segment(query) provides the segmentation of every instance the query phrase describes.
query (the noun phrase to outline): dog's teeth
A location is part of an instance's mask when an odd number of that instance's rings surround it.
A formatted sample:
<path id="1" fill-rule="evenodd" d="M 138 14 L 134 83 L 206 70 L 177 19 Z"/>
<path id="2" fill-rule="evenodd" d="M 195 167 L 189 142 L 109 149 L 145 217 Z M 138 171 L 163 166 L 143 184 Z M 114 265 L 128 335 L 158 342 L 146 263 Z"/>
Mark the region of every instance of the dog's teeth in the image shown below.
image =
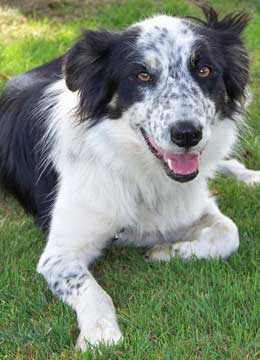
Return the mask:
<path id="1" fill-rule="evenodd" d="M 172 164 L 170 160 L 168 158 L 167 163 L 167 164 L 170 170 L 172 171 L 173 169 L 172 168 Z"/>

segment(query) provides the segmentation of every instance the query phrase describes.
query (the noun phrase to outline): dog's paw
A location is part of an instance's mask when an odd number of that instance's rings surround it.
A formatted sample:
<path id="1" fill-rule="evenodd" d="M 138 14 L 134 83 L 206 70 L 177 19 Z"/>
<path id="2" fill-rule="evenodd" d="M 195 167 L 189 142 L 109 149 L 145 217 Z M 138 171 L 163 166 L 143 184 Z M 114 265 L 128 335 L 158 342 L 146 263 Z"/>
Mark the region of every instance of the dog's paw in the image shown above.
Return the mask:
<path id="1" fill-rule="evenodd" d="M 117 320 L 115 309 L 111 298 L 94 280 L 86 289 L 78 300 L 77 309 L 77 315 L 80 332 L 75 348 L 85 351 L 88 346 L 96 346 L 101 343 L 108 345 L 116 344 L 122 336 Z"/>
<path id="2" fill-rule="evenodd" d="M 165 262 L 170 261 L 170 260 L 174 255 L 172 244 L 164 244 L 160 245 L 155 245 L 154 247 L 150 249 L 146 252 L 145 256 L 148 260 L 155 261 L 163 261 Z"/>
<path id="3" fill-rule="evenodd" d="M 157 245 L 146 253 L 146 258 L 149 260 L 154 261 L 158 261 L 167 262 L 176 257 L 180 257 L 184 259 L 192 258 L 193 254 L 191 243 L 192 245 L 191 241 L 185 241 L 183 242 L 177 242 L 172 244 L 162 245 Z"/>
<path id="4" fill-rule="evenodd" d="M 244 176 L 243 181 L 248 185 L 252 185 L 252 186 L 260 183 L 260 171 L 250 171 Z"/>
<path id="5" fill-rule="evenodd" d="M 93 327 L 90 327 L 86 329 L 82 329 L 79 336 L 77 340 L 76 347 L 77 350 L 86 351 L 87 347 L 97 346 L 101 343 L 108 346 L 117 344 L 122 338 L 122 334 L 117 323 L 116 322 L 112 322 L 105 318 L 99 320 L 95 323 Z"/>

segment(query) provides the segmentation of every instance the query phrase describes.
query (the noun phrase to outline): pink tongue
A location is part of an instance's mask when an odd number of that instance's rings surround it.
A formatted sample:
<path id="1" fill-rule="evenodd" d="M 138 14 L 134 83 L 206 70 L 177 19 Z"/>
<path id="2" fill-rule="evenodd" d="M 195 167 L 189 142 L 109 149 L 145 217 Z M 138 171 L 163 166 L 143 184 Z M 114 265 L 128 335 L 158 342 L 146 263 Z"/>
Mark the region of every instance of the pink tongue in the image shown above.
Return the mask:
<path id="1" fill-rule="evenodd" d="M 164 160 L 168 165 L 171 170 L 176 174 L 184 175 L 188 175 L 193 173 L 197 171 L 199 166 L 199 154 L 191 153 L 185 153 L 183 154 L 164 154 Z"/>
<path id="2" fill-rule="evenodd" d="M 184 175 L 188 175 L 193 173 L 197 171 L 199 167 L 199 163 L 200 157 L 199 153 L 191 153 L 175 154 L 169 153 L 164 151 L 160 148 L 150 139 L 149 140 L 151 144 L 163 158 L 166 163 L 167 163 L 170 170 L 174 171 L 175 174 Z"/>

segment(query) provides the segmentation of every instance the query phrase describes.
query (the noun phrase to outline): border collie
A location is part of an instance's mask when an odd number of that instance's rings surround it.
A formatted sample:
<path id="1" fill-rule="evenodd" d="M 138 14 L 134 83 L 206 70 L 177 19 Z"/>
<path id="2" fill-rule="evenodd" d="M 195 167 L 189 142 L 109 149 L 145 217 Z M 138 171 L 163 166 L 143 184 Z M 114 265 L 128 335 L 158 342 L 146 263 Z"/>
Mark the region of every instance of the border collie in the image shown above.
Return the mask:
<path id="1" fill-rule="evenodd" d="M 47 232 L 48 241 L 38 265 L 38 272 L 44 276 L 52 292 L 76 311 L 80 331 L 77 346 L 83 350 L 89 345 L 117 343 L 122 337 L 111 298 L 98 284 L 88 269 L 114 235 L 118 233 L 118 241 L 147 247 L 149 258 L 157 260 L 169 260 L 177 255 L 183 258 L 226 258 L 238 249 L 239 237 L 236 225 L 220 211 L 208 189 L 207 181 L 218 168 L 223 172 L 238 175 L 245 181 L 260 181 L 259 172 L 251 172 L 233 160 L 223 162 L 232 151 L 245 113 L 244 107 L 249 77 L 249 64 L 248 55 L 241 39 L 241 33 L 249 21 L 246 13 L 233 14 L 220 19 L 212 8 L 204 7 L 205 20 L 160 15 L 144 20 L 122 31 L 87 31 L 66 54 L 51 62 L 12 79 L 0 99 L 0 174 L 2 186 L 17 197 L 26 210 L 35 216 L 40 226 Z"/>

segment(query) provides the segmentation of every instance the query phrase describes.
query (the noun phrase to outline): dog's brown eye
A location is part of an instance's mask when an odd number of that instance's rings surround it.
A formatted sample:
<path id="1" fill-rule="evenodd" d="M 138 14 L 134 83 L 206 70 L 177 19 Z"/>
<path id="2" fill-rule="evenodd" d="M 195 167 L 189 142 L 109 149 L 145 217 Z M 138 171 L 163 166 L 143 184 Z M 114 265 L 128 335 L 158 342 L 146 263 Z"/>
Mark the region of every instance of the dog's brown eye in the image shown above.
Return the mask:
<path id="1" fill-rule="evenodd" d="M 210 67 L 205 65 L 204 65 L 199 69 L 198 76 L 202 78 L 206 78 L 209 77 L 212 71 Z"/>
<path id="2" fill-rule="evenodd" d="M 145 82 L 151 81 L 152 79 L 151 75 L 147 72 L 144 71 L 137 74 L 138 81 L 139 80 Z"/>

